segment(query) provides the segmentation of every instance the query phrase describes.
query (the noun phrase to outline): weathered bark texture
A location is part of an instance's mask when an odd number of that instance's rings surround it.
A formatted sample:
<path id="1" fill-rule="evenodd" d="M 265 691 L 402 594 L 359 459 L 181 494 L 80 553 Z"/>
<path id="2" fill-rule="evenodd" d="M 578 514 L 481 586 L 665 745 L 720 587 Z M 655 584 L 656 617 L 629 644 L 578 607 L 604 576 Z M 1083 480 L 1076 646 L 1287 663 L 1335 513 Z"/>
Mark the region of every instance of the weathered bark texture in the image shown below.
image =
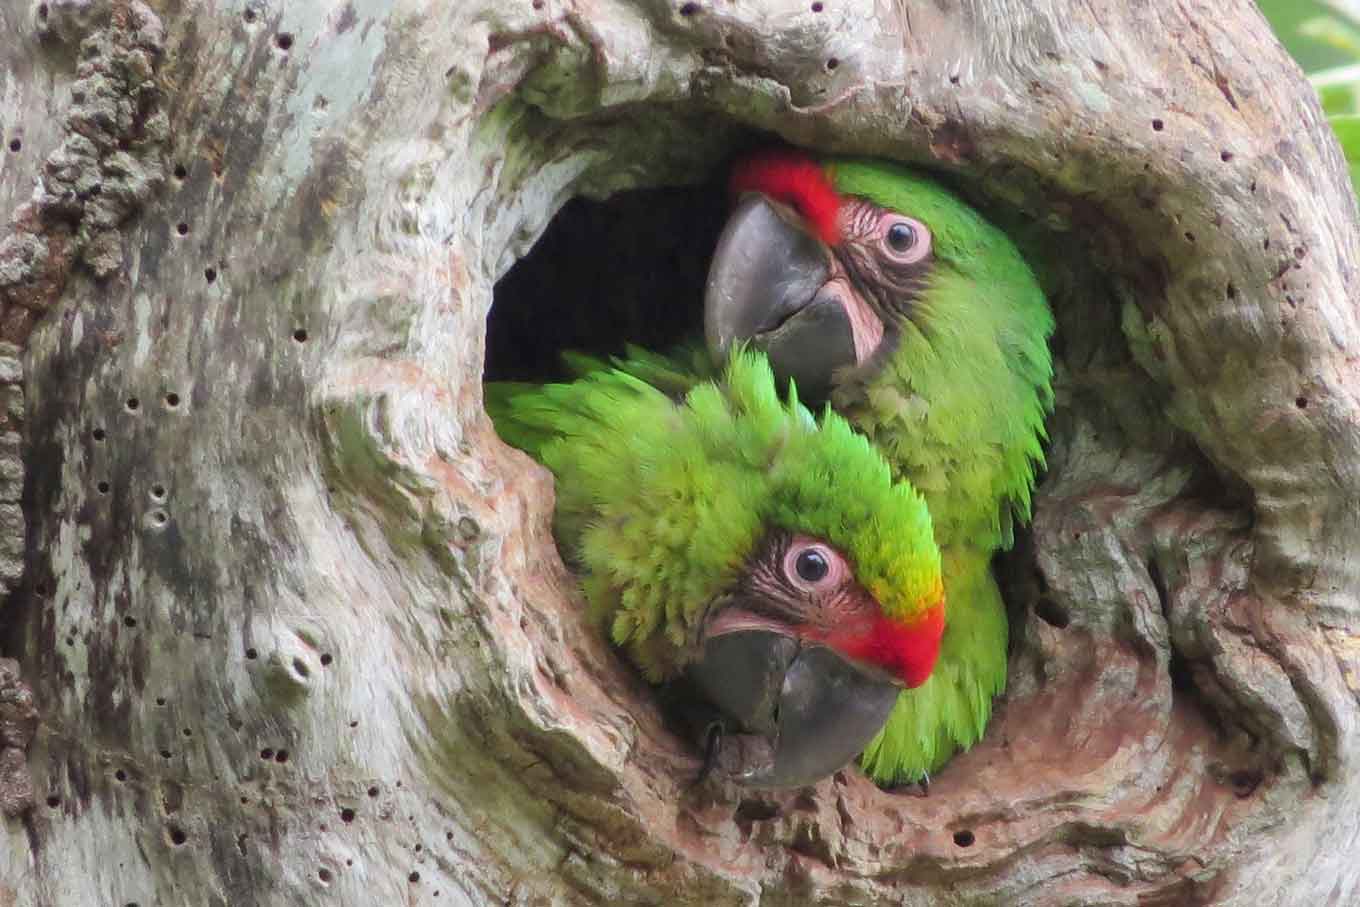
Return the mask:
<path id="1" fill-rule="evenodd" d="M 25 399 L 0 427 L 24 429 L 26 568 L 2 615 L 19 676 L 0 665 L 0 802 L 5 808 L 0 905 L 509 903 L 1303 905 L 1360 903 L 1360 556 L 1360 402 L 1357 398 L 1356 217 L 1344 166 L 1308 87 L 1248 0 L 900 0 L 502 0 L 257 2 L 13 0 L 0 6 L 0 338 L 22 348 Z M 701 180 L 759 130 L 814 148 L 878 155 L 945 169 L 996 216 L 1024 222 L 1059 311 L 1060 400 L 1034 530 L 1005 566 L 1015 623 L 1011 688 L 985 741 L 919 793 L 879 791 L 852 770 L 803 792 L 771 796 L 691 784 L 697 754 L 667 730 L 650 692 L 589 629 L 550 538 L 551 480 L 497 440 L 480 407 L 485 323 L 495 284 L 569 197 Z M 0 437 L 0 581 L 22 534 L 7 436 Z M 41 717 L 31 741 L 26 682 Z"/>

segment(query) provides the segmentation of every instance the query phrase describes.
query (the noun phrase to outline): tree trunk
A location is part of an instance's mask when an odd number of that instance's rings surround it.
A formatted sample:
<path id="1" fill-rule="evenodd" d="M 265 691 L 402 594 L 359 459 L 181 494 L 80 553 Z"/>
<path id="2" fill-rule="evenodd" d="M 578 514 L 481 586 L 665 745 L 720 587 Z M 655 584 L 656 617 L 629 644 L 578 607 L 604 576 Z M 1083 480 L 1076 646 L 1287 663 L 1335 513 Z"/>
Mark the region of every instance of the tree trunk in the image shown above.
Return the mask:
<path id="1" fill-rule="evenodd" d="M 1360 634 L 1360 403 L 1355 365 L 1357 226 L 1344 164 L 1309 88 L 1249 1 L 838 0 L 446 0 L 430 4 L 16 0 L 0 7 L 0 213 L 0 396 L 0 579 L 10 587 L 0 679 L 0 905 L 508 903 L 1300 905 L 1360 900 Z M 1002 566 L 1014 615 L 1010 688 L 985 739 L 920 792 L 878 790 L 851 768 L 806 791 L 768 794 L 693 782 L 699 754 L 668 729 L 652 693 L 584 623 L 578 592 L 552 547 L 550 477 L 497 439 L 480 406 L 486 323 L 495 285 L 569 198 L 701 181 L 763 131 L 807 147 L 895 158 L 945 171 L 998 218 L 1021 221 L 1058 313 L 1059 402 L 1033 530 Z"/>

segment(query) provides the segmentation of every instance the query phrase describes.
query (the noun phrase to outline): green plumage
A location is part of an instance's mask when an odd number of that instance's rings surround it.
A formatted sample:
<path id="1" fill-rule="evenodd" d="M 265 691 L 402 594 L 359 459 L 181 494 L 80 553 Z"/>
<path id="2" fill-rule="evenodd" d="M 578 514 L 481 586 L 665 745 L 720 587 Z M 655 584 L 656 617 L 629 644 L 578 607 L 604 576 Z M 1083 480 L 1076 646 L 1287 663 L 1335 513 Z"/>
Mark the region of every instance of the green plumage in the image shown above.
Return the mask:
<path id="1" fill-rule="evenodd" d="M 567 385 L 488 385 L 487 406 L 502 437 L 541 461 L 557 477 L 556 533 L 566 555 L 577 563 L 593 613 L 607 626 L 611 637 L 654 681 L 670 678 L 697 654 L 699 632 L 710 608 L 719 606 L 757 544 L 774 529 L 822 538 L 847 556 L 861 585 L 875 594 L 888 616 L 909 617 L 939 600 L 940 563 L 924 501 L 906 482 L 894 481 L 883 457 L 839 416 L 829 411 L 818 420 L 792 395 L 781 401 L 764 354 L 737 352 L 719 379 L 703 380 L 683 362 L 634 351 L 628 360 L 610 364 L 578 357 L 572 365 L 583 376 Z"/>
<path id="2" fill-rule="evenodd" d="M 1029 520 L 1034 475 L 1043 462 L 1044 420 L 1052 405 L 1050 337 L 1054 321 L 1041 288 L 1009 238 L 935 180 L 883 162 L 841 159 L 827 163 L 835 186 L 841 194 L 861 196 L 922 221 L 931 230 L 934 262 L 909 318 L 899 321 L 900 341 L 881 369 L 844 380 L 833 392 L 832 405 L 885 454 L 896 476 L 910 480 L 927 500 L 943 556 L 947 625 L 935 671 L 925 685 L 902 694 L 882 734 L 867 748 L 862 765 L 879 782 L 911 781 L 936 770 L 955 753 L 979 740 L 990 716 L 992 697 L 1005 689 L 1007 624 L 1001 595 L 989 568 L 993 553 L 1012 544 L 1014 522 Z"/>

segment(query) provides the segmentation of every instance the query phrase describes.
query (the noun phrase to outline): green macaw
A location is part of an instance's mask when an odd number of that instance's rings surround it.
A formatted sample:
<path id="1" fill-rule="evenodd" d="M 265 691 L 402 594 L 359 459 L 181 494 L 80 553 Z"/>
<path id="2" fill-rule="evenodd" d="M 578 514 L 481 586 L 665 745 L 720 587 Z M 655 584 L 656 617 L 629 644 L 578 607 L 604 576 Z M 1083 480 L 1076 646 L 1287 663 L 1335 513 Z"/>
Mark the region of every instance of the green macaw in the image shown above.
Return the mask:
<path id="1" fill-rule="evenodd" d="M 704 317 L 709 348 L 719 360 L 734 342 L 748 341 L 767 351 L 777 376 L 794 376 L 807 397 L 823 396 L 885 455 L 896 478 L 910 481 L 927 500 L 942 558 L 948 617 L 938 666 L 923 687 L 903 693 L 881 734 L 866 747 L 861 764 L 880 784 L 919 780 L 980 739 L 1006 678 L 1007 618 L 989 562 L 995 552 L 1012 545 L 1014 525 L 1029 520 L 1035 471 L 1043 465 L 1044 419 L 1052 407 L 1050 337 L 1055 325 L 1045 294 L 1009 237 L 934 179 L 889 162 L 815 157 L 791 149 L 754 154 L 734 167 L 731 188 L 738 201 L 719 242 L 709 274 Z"/>
<path id="2" fill-rule="evenodd" d="M 901 690 L 923 684 L 936 661 L 945 619 L 940 560 L 925 502 L 907 481 L 894 481 L 881 454 L 830 409 L 816 419 L 793 394 L 782 401 L 764 353 L 737 351 L 717 378 L 703 381 L 680 362 L 640 353 L 612 365 L 576 357 L 577 380 L 559 385 L 487 384 L 487 408 L 501 437 L 549 467 L 556 479 L 555 532 L 564 555 L 577 567 L 592 612 L 612 639 L 652 682 L 665 683 L 687 675 L 739 724 L 771 738 L 772 762 L 743 780 L 762 787 L 808 784 L 850 762 L 881 727 Z M 665 378 L 654 384 L 636 376 L 648 370 Z"/>

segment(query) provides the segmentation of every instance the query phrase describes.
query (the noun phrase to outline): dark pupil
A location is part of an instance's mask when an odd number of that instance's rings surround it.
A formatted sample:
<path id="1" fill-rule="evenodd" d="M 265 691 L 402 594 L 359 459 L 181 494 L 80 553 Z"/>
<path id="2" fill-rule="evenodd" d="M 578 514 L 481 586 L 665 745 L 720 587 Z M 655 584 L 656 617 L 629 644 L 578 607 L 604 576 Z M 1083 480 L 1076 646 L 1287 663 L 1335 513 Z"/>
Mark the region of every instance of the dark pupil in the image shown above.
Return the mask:
<path id="1" fill-rule="evenodd" d="M 796 559 L 795 568 L 800 578 L 807 582 L 814 583 L 823 579 L 829 573 L 829 566 L 825 558 L 820 552 L 813 550 L 808 550 L 801 553 Z"/>
<path id="2" fill-rule="evenodd" d="M 915 243 L 915 232 L 910 225 L 900 222 L 893 225 L 888 231 L 887 240 L 891 248 L 898 252 L 904 252 L 910 249 Z"/>

